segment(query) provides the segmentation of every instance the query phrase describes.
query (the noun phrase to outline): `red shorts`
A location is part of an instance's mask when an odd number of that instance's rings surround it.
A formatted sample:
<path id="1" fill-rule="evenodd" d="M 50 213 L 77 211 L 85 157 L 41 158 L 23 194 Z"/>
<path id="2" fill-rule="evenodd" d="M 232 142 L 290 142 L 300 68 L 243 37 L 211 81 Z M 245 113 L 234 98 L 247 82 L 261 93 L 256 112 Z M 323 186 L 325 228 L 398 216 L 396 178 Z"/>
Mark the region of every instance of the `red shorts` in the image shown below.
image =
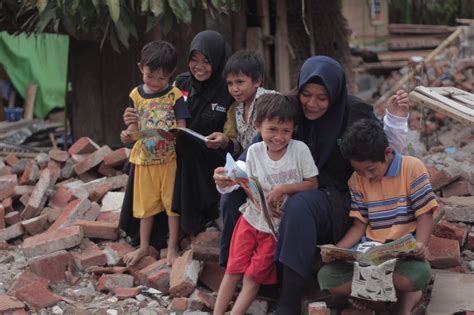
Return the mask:
<path id="1" fill-rule="evenodd" d="M 231 242 L 228 262 L 225 274 L 243 274 L 252 279 L 259 284 L 274 284 L 277 282 L 276 267 L 273 260 L 276 246 L 276 242 L 272 234 L 259 231 L 247 222 L 242 215 L 241 215 L 234 229 Z"/>

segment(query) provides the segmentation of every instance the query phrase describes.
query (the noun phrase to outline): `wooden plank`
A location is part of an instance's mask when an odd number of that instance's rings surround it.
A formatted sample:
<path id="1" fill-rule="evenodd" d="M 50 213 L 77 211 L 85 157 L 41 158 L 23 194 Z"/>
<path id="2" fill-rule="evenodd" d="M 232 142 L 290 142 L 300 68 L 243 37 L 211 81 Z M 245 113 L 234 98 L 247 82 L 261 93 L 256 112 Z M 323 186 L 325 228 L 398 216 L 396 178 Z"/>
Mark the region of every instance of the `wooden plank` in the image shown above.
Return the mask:
<path id="1" fill-rule="evenodd" d="M 449 26 L 445 25 L 436 25 L 414 24 L 389 24 L 389 33 L 406 34 L 442 34 L 449 33 L 453 31 Z"/>
<path id="2" fill-rule="evenodd" d="M 27 120 L 32 120 L 33 118 L 35 101 L 37 89 L 37 85 L 38 84 L 32 83 L 28 85 L 27 90 L 24 108 L 25 108 L 24 113 L 24 119 Z"/>
<path id="3" fill-rule="evenodd" d="M 445 104 L 446 105 L 451 107 L 467 115 L 474 117 L 474 109 L 472 109 L 462 104 L 456 102 L 436 92 L 429 88 L 421 86 L 415 88 L 415 90 L 427 96 Z"/>
<path id="4" fill-rule="evenodd" d="M 421 70 L 422 65 L 416 65 L 416 71 L 407 73 L 394 85 L 377 100 L 374 104 L 375 107 L 378 107 L 384 104 L 388 99 L 390 97 L 406 83 L 413 75 L 415 73 Z M 425 58 L 424 62 L 427 63 L 429 62 L 453 41 L 463 34 L 466 34 L 468 31 L 468 27 L 459 27 L 456 31 L 451 34 L 448 38 L 435 49 Z"/>
<path id="5" fill-rule="evenodd" d="M 441 95 L 453 98 L 454 99 L 465 104 L 469 107 L 474 109 L 474 94 L 468 92 L 454 87 L 430 87 L 430 89 Z"/>
<path id="6" fill-rule="evenodd" d="M 448 116 L 467 125 L 474 126 L 474 117 L 470 116 L 459 111 L 436 100 L 430 98 L 414 90 L 409 93 L 409 99 L 420 106 L 424 106 L 436 111 L 444 113 Z"/>
<path id="7" fill-rule="evenodd" d="M 433 48 L 437 46 L 442 42 L 445 37 L 433 36 L 410 36 L 412 37 L 404 36 L 399 36 L 395 37 L 390 37 L 387 41 L 387 47 L 390 49 L 420 49 Z"/>
<path id="8" fill-rule="evenodd" d="M 275 48 L 275 63 L 277 66 L 275 67 L 276 79 L 276 89 L 282 93 L 286 93 L 290 91 L 291 87 L 290 82 L 289 51 L 288 46 L 289 46 L 288 35 L 287 10 L 287 0 L 277 0 L 276 9 L 276 25 Z"/>

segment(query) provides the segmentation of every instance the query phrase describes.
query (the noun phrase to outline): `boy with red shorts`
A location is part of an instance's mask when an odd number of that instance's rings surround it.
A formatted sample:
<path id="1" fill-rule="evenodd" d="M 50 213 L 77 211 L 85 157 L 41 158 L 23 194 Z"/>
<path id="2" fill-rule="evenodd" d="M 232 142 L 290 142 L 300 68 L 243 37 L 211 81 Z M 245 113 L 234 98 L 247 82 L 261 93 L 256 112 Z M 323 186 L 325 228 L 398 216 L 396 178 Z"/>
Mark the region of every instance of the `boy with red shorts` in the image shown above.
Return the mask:
<path id="1" fill-rule="evenodd" d="M 261 134 L 263 141 L 252 145 L 248 149 L 245 167 L 250 177 L 256 177 L 261 185 L 268 205 L 274 215 L 270 219 L 273 227 L 278 227 L 279 223 L 280 209 L 286 196 L 302 191 L 318 188 L 317 179 L 318 171 L 308 147 L 302 141 L 292 140 L 293 133 L 298 112 L 297 106 L 291 97 L 278 94 L 261 95 L 256 104 L 257 110 L 255 121 L 255 127 Z M 265 218 L 263 213 L 248 200 L 240 209 L 242 214 L 235 227 L 231 242 L 229 258 L 226 271 L 218 293 L 214 314 L 224 314 L 234 294 L 238 282 L 243 278 L 242 289 L 232 309 L 231 314 L 244 314 L 254 299 L 261 284 L 276 284 L 276 269 L 273 259 L 276 242 L 272 229 Z M 215 178 L 218 189 L 222 192 L 229 192 L 236 188 L 234 183 L 228 176 L 222 176 L 224 169 L 217 169 Z"/>

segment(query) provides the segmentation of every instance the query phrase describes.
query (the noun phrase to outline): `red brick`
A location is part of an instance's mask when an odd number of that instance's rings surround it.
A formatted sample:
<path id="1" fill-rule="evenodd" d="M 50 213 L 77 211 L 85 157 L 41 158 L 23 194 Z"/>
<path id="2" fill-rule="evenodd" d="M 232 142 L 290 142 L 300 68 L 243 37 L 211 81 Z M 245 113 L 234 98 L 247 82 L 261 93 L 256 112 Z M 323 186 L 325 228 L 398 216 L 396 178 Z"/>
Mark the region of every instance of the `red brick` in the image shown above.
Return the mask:
<path id="1" fill-rule="evenodd" d="M 12 173 L 12 170 L 10 166 L 1 166 L 0 169 L 0 176 L 9 175 L 13 174 Z"/>
<path id="2" fill-rule="evenodd" d="M 39 310 L 43 308 L 50 307 L 55 305 L 63 299 L 59 296 L 53 293 L 43 286 L 41 282 L 34 282 L 27 285 L 17 291 L 15 295 L 16 297 L 24 302 L 31 308 L 35 310 Z"/>
<path id="3" fill-rule="evenodd" d="M 41 215 L 47 215 L 49 224 L 50 223 L 53 223 L 59 216 L 61 213 L 63 209 L 59 208 L 56 208 L 46 207 L 41 211 Z"/>
<path id="4" fill-rule="evenodd" d="M 15 186 L 17 186 L 18 180 L 17 176 L 18 175 L 15 174 L 11 175 L 5 175 L 0 177 L 0 200 L 3 200 L 14 195 Z"/>
<path id="5" fill-rule="evenodd" d="M 11 153 L 5 157 L 4 162 L 8 165 L 12 167 L 16 165 L 19 161 L 18 157 L 15 154 Z"/>
<path id="6" fill-rule="evenodd" d="M 46 202 L 47 198 L 47 193 L 48 189 L 52 189 L 55 183 L 59 176 L 59 173 L 53 168 L 48 167 L 44 169 L 41 173 L 40 178 L 38 182 L 33 190 L 29 199 L 28 204 L 21 214 L 23 219 L 28 219 L 37 215 L 43 208 Z"/>
<path id="7" fill-rule="evenodd" d="M 119 223 L 120 215 L 120 211 L 108 211 L 104 212 L 100 212 L 100 214 L 98 215 L 96 220 L 101 222 L 105 222 L 113 224 L 117 224 Z"/>
<path id="8" fill-rule="evenodd" d="M 116 288 L 132 288 L 133 286 L 133 278 L 131 275 L 123 274 L 114 274 L 110 275 L 103 275 L 99 278 L 97 286 L 97 291 L 110 291 Z"/>
<path id="9" fill-rule="evenodd" d="M 80 244 L 83 237 L 83 232 L 81 228 L 77 226 L 73 226 L 64 228 L 36 235 L 25 239 L 23 243 L 22 248 L 24 255 L 28 257 L 32 257 L 52 253 L 59 250 L 71 248 Z"/>
<path id="10" fill-rule="evenodd" d="M 83 137 L 79 139 L 69 148 L 69 150 L 68 151 L 70 155 L 92 153 L 99 149 L 99 146 L 93 141 L 89 138 L 87 137 Z"/>
<path id="11" fill-rule="evenodd" d="M 472 251 L 473 249 L 474 251 L 474 232 L 469 232 L 467 236 L 467 241 L 465 247 L 465 248 Z"/>
<path id="12" fill-rule="evenodd" d="M 73 162 L 73 166 L 74 165 L 86 159 L 87 157 L 91 155 L 91 153 L 86 153 L 88 154 L 76 154 L 71 156 L 71 161 Z"/>
<path id="13" fill-rule="evenodd" d="M 189 299 L 184 297 L 177 297 L 173 298 L 170 305 L 169 310 L 173 312 L 176 312 L 180 313 L 186 311 L 188 308 L 189 303 Z"/>
<path id="14" fill-rule="evenodd" d="M 108 166 L 103 163 L 101 163 L 96 171 L 100 174 L 104 176 L 109 177 L 120 175 L 122 172 L 110 166 Z"/>
<path id="15" fill-rule="evenodd" d="M 3 314 L 7 314 L 11 315 L 14 314 L 19 315 L 22 310 L 24 312 L 25 304 L 14 297 L 6 295 L 7 294 L 0 294 L 0 313 Z"/>
<path id="16" fill-rule="evenodd" d="M 5 215 L 5 221 L 7 225 L 13 225 L 20 222 L 21 220 L 19 211 L 18 213 L 16 210 Z"/>
<path id="17" fill-rule="evenodd" d="M 0 206 L 0 230 L 3 229 L 5 229 L 6 225 L 5 218 L 5 209 L 1 204 Z"/>
<path id="18" fill-rule="evenodd" d="M 41 153 L 37 155 L 36 155 L 35 159 L 34 159 L 37 163 L 41 170 L 42 170 L 47 167 L 48 162 L 50 161 L 49 156 L 45 153 Z"/>
<path id="19" fill-rule="evenodd" d="M 47 278 L 43 278 L 27 270 L 25 270 L 17 277 L 16 277 L 10 285 L 9 290 L 8 288 L 7 294 L 11 295 L 15 295 L 16 291 L 24 287 L 25 286 L 34 282 L 40 282 L 46 288 L 49 286 L 50 282 Z"/>
<path id="20" fill-rule="evenodd" d="M 327 315 L 330 313 L 325 302 L 313 302 L 308 305 L 308 315 Z"/>
<path id="21" fill-rule="evenodd" d="M 91 201 L 98 202 L 104 197 L 107 192 L 111 191 L 113 187 L 112 184 L 112 183 L 105 182 L 95 187 L 93 191 L 90 193 L 90 197 L 89 198 Z"/>
<path id="22" fill-rule="evenodd" d="M 217 231 L 211 231 L 207 232 L 203 232 L 198 235 L 195 239 L 193 239 L 191 247 L 193 251 L 193 257 L 199 260 L 209 261 L 213 261 L 217 262 L 219 257 L 220 247 L 221 232 Z"/>
<path id="23" fill-rule="evenodd" d="M 49 199 L 48 205 L 52 207 L 63 208 L 73 199 L 73 195 L 71 191 L 68 189 L 62 186 L 61 186 L 56 189 L 54 193 Z"/>
<path id="24" fill-rule="evenodd" d="M 82 182 L 87 183 L 93 182 L 99 179 L 100 179 L 100 177 L 96 172 L 95 170 L 91 169 L 90 170 L 83 172 L 85 173 L 77 174 L 77 176 Z"/>
<path id="25" fill-rule="evenodd" d="M 122 259 L 124 255 L 134 250 L 134 249 L 130 244 L 126 243 L 119 243 L 109 242 L 104 244 L 103 252 L 104 252 L 107 257 L 107 264 L 110 265 L 117 265 Z"/>
<path id="26" fill-rule="evenodd" d="M 150 263 L 143 267 L 139 269 L 137 267 L 139 266 L 133 266 L 131 270 L 138 283 L 142 284 L 143 285 L 148 285 L 147 278 L 151 275 L 156 273 L 164 269 L 170 269 L 170 268 L 167 264 L 167 263 L 166 259 L 163 259 Z M 150 261 L 148 257 L 150 256 L 146 256 L 141 260 L 139 261 L 137 265 L 142 264 L 142 260 L 145 260 Z"/>
<path id="27" fill-rule="evenodd" d="M 102 266 L 107 264 L 107 260 L 105 255 L 96 244 L 90 241 L 86 242 L 86 239 L 84 242 L 86 247 L 81 250 L 77 252 L 72 252 L 73 257 L 76 265 L 80 270 L 84 270 L 89 267 L 94 266 Z"/>
<path id="28" fill-rule="evenodd" d="M 39 177 L 40 171 L 40 170 L 35 161 L 29 160 L 26 164 L 22 175 L 20 179 L 19 180 L 19 184 L 22 185 L 34 185 L 37 181 Z"/>
<path id="29" fill-rule="evenodd" d="M 170 285 L 170 268 L 166 268 L 153 273 L 147 277 L 147 285 L 158 290 L 162 292 L 166 295 L 169 293 Z"/>
<path id="30" fill-rule="evenodd" d="M 66 151 L 54 149 L 52 149 L 51 151 L 50 149 L 49 155 L 50 159 L 54 160 L 58 162 L 66 162 L 69 158 L 69 153 Z"/>
<path id="31" fill-rule="evenodd" d="M 461 261 L 460 253 L 460 249 L 458 241 L 442 238 L 437 237 L 433 235 L 429 239 L 428 248 L 429 253 L 428 256 L 428 260 L 432 267 L 442 269 L 459 266 Z"/>
<path id="32" fill-rule="evenodd" d="M 0 241 L 7 241 L 23 235 L 24 231 L 22 225 L 19 223 L 12 225 L 4 229 L 0 230 Z"/>
<path id="33" fill-rule="evenodd" d="M 104 159 L 104 164 L 108 166 L 115 167 L 123 165 L 126 161 L 128 161 L 130 153 L 130 149 L 126 148 L 121 148 L 114 151 L 107 155 Z"/>
<path id="34" fill-rule="evenodd" d="M 40 233 L 44 231 L 48 228 L 49 225 L 48 220 L 48 216 L 49 215 L 45 214 L 44 215 L 40 215 L 36 217 L 22 221 L 21 223 L 25 231 L 30 235 L 35 235 Z"/>
<path id="35" fill-rule="evenodd" d="M 453 182 L 459 178 L 459 175 L 454 175 L 454 176 L 450 174 L 444 169 L 441 170 L 433 174 L 429 174 L 431 175 L 431 182 L 433 190 L 438 190 L 449 184 Z"/>
<path id="36" fill-rule="evenodd" d="M 31 194 L 23 194 L 19 199 L 20 203 L 25 207 L 27 206 L 29 201 L 30 195 Z"/>
<path id="37" fill-rule="evenodd" d="M 208 308 L 212 310 L 214 310 L 215 305 L 216 301 L 216 296 L 213 295 L 209 292 L 205 291 L 201 289 L 196 289 L 194 294 L 193 292 L 193 296 L 196 296 L 197 299 Z"/>
<path id="38" fill-rule="evenodd" d="M 65 280 L 65 272 L 72 266 L 73 262 L 73 258 L 72 254 L 64 250 L 59 251 L 45 255 L 36 257 L 29 260 L 28 265 L 28 269 L 35 274 L 41 277 L 49 280 L 53 283 L 58 283 Z"/>
<path id="39" fill-rule="evenodd" d="M 466 180 L 459 180 L 457 181 L 452 183 L 442 188 L 442 193 L 444 198 L 448 198 L 452 196 L 468 196 L 470 195 L 469 186 L 469 182 Z"/>
<path id="40" fill-rule="evenodd" d="M 193 259 L 193 253 L 190 249 L 189 251 L 187 251 L 181 256 L 176 259 L 172 267 L 170 281 L 170 292 L 172 297 L 179 296 L 183 296 L 185 297 L 192 293 L 196 286 L 201 266 L 199 262 Z"/>
<path id="41" fill-rule="evenodd" d="M 460 227 L 456 224 L 455 223 L 451 223 L 444 221 L 442 221 L 435 226 L 434 235 L 438 237 L 449 239 L 457 240 L 458 241 L 460 246 L 463 246 L 467 236 L 467 229 L 462 227 Z"/>
<path id="42" fill-rule="evenodd" d="M 225 268 L 221 267 L 218 263 L 214 262 L 204 262 L 203 270 L 200 276 L 199 275 L 199 280 L 206 286 L 213 291 L 217 292 L 219 288 L 225 273 Z"/>
<path id="43" fill-rule="evenodd" d="M 141 292 L 140 288 L 136 287 L 132 287 L 134 288 L 117 288 L 113 289 L 113 292 L 116 297 L 120 300 L 137 297 L 136 296 Z"/>
<path id="44" fill-rule="evenodd" d="M 118 237 L 118 224 L 112 223 L 93 221 L 80 220 L 76 220 L 74 224 L 82 227 L 84 233 L 84 237 L 93 238 L 112 240 L 116 240 Z"/>
<path id="45" fill-rule="evenodd" d="M 99 215 L 101 210 L 99 203 L 93 202 L 92 201 L 91 206 L 85 213 L 83 217 L 84 220 L 93 221 L 95 221 Z"/>
<path id="46" fill-rule="evenodd" d="M 14 211 L 13 206 L 13 199 L 10 197 L 3 200 L 2 204 L 5 210 L 5 213 L 8 213 Z"/>
<path id="47" fill-rule="evenodd" d="M 74 166 L 74 171 L 75 169 L 76 174 L 80 175 L 100 164 L 103 160 L 105 156 L 109 154 L 109 153 L 113 151 L 107 146 L 103 146 L 98 150 Z"/>
<path id="48" fill-rule="evenodd" d="M 69 203 L 64 209 L 56 220 L 47 231 L 52 231 L 61 228 L 67 227 L 73 225 L 76 220 L 82 218 L 86 212 L 90 209 L 91 205 L 90 201 L 87 199 L 76 199 Z"/>
<path id="49" fill-rule="evenodd" d="M 92 273 L 97 275 L 108 274 L 120 274 L 124 273 L 128 271 L 128 267 L 122 266 L 105 267 L 97 266 L 93 266 L 86 268 L 86 273 Z"/>
<path id="50" fill-rule="evenodd" d="M 63 167 L 62 166 L 60 178 L 64 179 L 68 179 L 72 177 L 75 173 L 74 172 L 74 163 L 72 159 L 68 159 Z"/>

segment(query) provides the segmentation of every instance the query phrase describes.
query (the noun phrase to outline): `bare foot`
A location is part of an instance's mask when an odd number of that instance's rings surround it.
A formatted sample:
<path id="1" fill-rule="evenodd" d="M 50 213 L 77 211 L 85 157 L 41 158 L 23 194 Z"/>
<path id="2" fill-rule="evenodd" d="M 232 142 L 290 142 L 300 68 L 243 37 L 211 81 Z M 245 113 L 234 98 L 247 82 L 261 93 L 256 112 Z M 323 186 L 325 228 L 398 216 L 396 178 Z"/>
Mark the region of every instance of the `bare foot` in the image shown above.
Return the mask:
<path id="1" fill-rule="evenodd" d="M 174 248 L 175 249 L 168 247 L 167 252 L 167 262 L 168 266 L 172 266 L 175 260 L 179 257 L 179 253 L 178 249 Z"/>
<path id="2" fill-rule="evenodd" d="M 397 302 L 392 306 L 394 307 L 390 309 L 391 314 L 404 315 L 410 315 L 415 307 L 419 302 L 422 297 L 422 292 L 420 291 L 416 291 L 414 292 L 405 292 L 401 293 Z"/>
<path id="3" fill-rule="evenodd" d="M 126 254 L 123 258 L 124 263 L 128 266 L 133 266 L 145 256 L 148 254 L 148 249 L 139 247 L 139 248 L 132 252 Z"/>

